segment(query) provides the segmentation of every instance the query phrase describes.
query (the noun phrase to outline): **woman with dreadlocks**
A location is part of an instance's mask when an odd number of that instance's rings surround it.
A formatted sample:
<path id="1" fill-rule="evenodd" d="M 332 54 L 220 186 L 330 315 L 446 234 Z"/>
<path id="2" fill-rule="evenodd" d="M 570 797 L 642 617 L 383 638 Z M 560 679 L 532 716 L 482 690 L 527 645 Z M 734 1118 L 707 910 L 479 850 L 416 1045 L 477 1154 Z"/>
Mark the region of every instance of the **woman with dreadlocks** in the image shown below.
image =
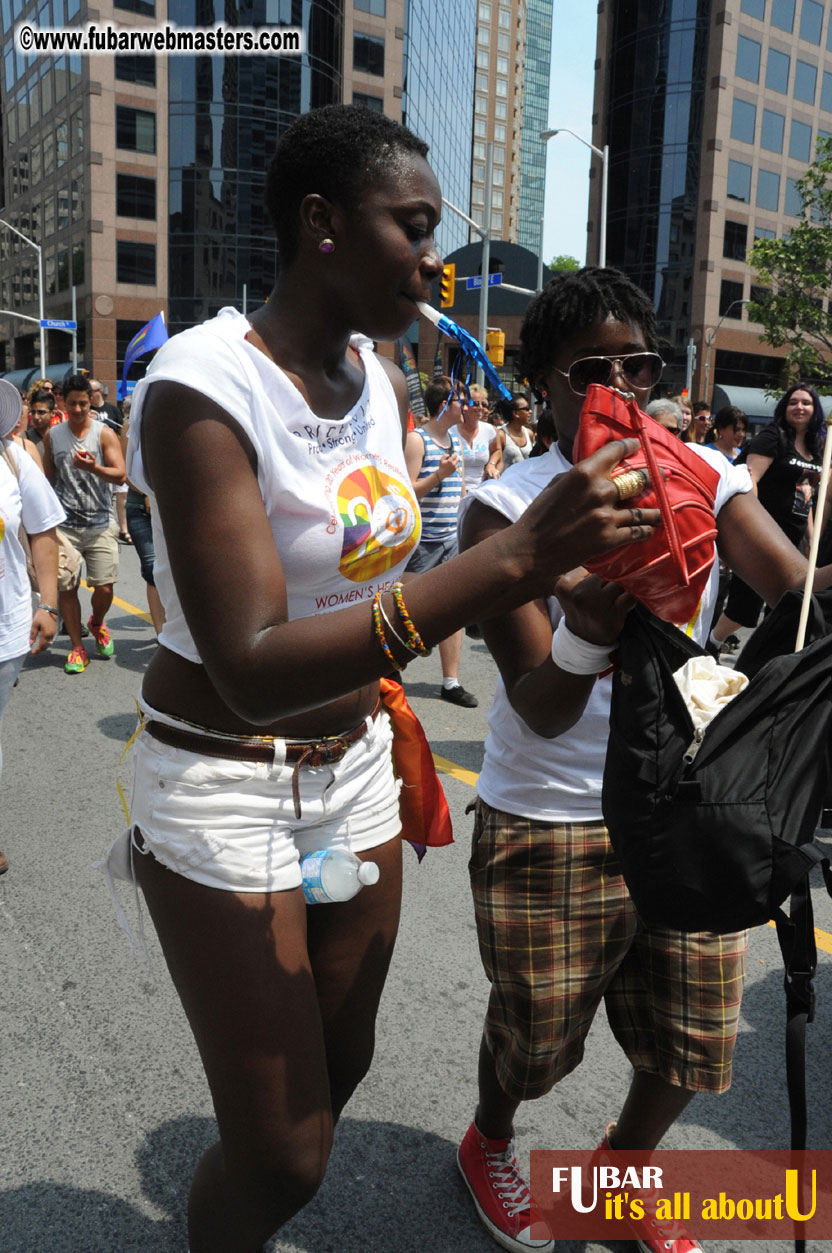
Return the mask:
<path id="1" fill-rule="evenodd" d="M 609 656 L 633 602 L 621 589 L 578 568 L 558 579 L 553 594 L 483 621 L 481 630 L 500 670 L 479 782 L 470 871 L 481 954 L 492 988 L 479 1055 L 479 1106 L 459 1149 L 458 1164 L 484 1225 L 504 1248 L 552 1250 L 553 1240 L 532 1218 L 529 1194 L 513 1156 L 513 1118 L 521 1102 L 542 1096 L 581 1062 L 586 1034 L 603 998 L 612 1030 L 635 1071 L 618 1121 L 607 1126 L 602 1151 L 653 1149 L 698 1090 L 719 1092 L 729 1086 L 745 966 L 746 935 L 687 934 L 644 927 L 635 913 L 602 822 L 601 795 L 610 706 Z M 476 489 L 462 506 L 461 547 L 468 552 L 516 524 L 554 474 L 568 472 L 585 393 L 592 382 L 634 393 L 642 409 L 661 373 L 654 311 L 646 295 L 615 269 L 590 268 L 556 277 L 530 305 L 522 327 L 519 368 L 552 407 L 559 438 L 547 453 Z M 748 473 L 711 449 L 691 445 L 720 475 L 715 504 L 721 555 L 772 605 L 786 588 L 801 587 L 806 563 L 755 499 Z M 650 1212 L 635 1231 L 642 1253 L 689 1253 L 699 1247 L 683 1231 L 661 1224 Z M 703 644 L 719 578 L 716 561 L 699 609 L 686 629 Z M 819 580 L 832 580 L 829 566 Z"/>

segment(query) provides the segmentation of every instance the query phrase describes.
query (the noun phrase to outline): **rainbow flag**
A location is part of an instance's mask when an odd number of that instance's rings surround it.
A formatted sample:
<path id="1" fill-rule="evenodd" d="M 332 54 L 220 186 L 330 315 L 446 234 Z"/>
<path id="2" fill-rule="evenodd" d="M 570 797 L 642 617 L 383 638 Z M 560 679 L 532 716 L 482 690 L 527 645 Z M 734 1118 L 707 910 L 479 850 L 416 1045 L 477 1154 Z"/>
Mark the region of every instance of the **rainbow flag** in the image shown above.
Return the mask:
<path id="1" fill-rule="evenodd" d="M 138 332 L 128 344 L 125 353 L 122 377 L 119 387 L 118 399 L 123 402 L 127 393 L 127 375 L 130 368 L 135 361 L 144 354 L 161 346 L 169 338 L 164 319 L 164 314 L 160 312 Z"/>

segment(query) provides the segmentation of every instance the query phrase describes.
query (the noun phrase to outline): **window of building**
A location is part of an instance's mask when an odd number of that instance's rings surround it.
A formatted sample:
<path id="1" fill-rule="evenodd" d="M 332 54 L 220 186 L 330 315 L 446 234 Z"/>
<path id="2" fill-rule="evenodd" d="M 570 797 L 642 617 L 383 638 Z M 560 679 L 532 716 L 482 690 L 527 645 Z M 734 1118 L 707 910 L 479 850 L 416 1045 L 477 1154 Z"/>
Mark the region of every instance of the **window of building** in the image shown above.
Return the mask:
<path id="1" fill-rule="evenodd" d="M 62 167 L 69 160 L 69 150 L 68 123 L 62 120 L 56 127 L 55 135 L 56 141 L 56 162 L 57 168 Z"/>
<path id="2" fill-rule="evenodd" d="M 486 147 L 485 143 L 476 140 L 473 145 L 473 155 L 475 159 L 485 160 L 486 156 Z"/>
<path id="3" fill-rule="evenodd" d="M 499 187 L 503 187 L 504 185 L 505 171 L 501 168 L 495 167 L 492 172 L 492 181 L 494 186 Z"/>
<path id="4" fill-rule="evenodd" d="M 756 83 L 759 82 L 761 58 L 761 46 L 759 42 L 740 35 L 738 39 L 736 67 L 737 77 Z"/>
<path id="5" fill-rule="evenodd" d="M 767 170 L 758 170 L 757 197 L 756 201 L 757 207 L 777 212 L 779 205 L 780 175 Z"/>
<path id="6" fill-rule="evenodd" d="M 823 5 L 815 0 L 803 0 L 800 25 L 800 38 L 817 45 L 820 44 L 824 12 Z"/>
<path id="7" fill-rule="evenodd" d="M 489 87 L 489 80 L 487 74 L 477 73 L 475 79 L 475 86 L 478 91 L 487 92 Z"/>
<path id="8" fill-rule="evenodd" d="M 492 208 L 494 209 L 502 211 L 504 199 L 502 191 L 492 190 L 492 200 L 491 198 Z"/>
<path id="9" fill-rule="evenodd" d="M 742 0 L 741 5 L 741 11 L 750 16 L 764 21 L 765 15 L 765 0 Z"/>
<path id="10" fill-rule="evenodd" d="M 151 244 L 117 240 L 117 282 L 144 285 L 156 285 L 156 244 Z"/>
<path id="11" fill-rule="evenodd" d="M 488 116 L 488 100 L 486 96 L 479 95 L 475 97 L 475 113 Z"/>
<path id="12" fill-rule="evenodd" d="M 44 115 L 52 108 L 54 103 L 53 82 L 51 71 L 51 67 L 47 63 L 46 73 L 42 75 L 40 84 L 41 96 L 41 108 Z"/>
<path id="13" fill-rule="evenodd" d="M 808 163 L 810 160 L 812 127 L 793 118 L 791 124 L 790 133 L 789 150 L 788 154 L 790 158 Z"/>
<path id="14" fill-rule="evenodd" d="M 82 241 L 73 245 L 72 250 L 72 281 L 73 285 L 80 286 L 84 284 L 85 278 L 85 253 L 84 242 Z"/>
<path id="15" fill-rule="evenodd" d="M 755 225 L 754 234 L 754 239 L 772 239 L 776 238 L 776 230 Z"/>
<path id="16" fill-rule="evenodd" d="M 788 85 L 790 70 L 790 57 L 786 54 L 780 52 L 770 47 L 768 54 L 765 84 L 768 89 L 784 94 L 788 94 Z"/>
<path id="17" fill-rule="evenodd" d="M 788 215 L 795 217 L 803 217 L 803 204 L 794 178 L 786 177 L 784 212 Z"/>
<path id="18" fill-rule="evenodd" d="M 798 59 L 796 65 L 793 91 L 795 99 L 808 104 L 814 104 L 817 82 L 817 71 L 816 67 Z"/>
<path id="19" fill-rule="evenodd" d="M 477 31 L 477 42 L 481 45 L 489 46 L 491 37 L 490 32 L 487 27 L 484 27 L 478 24 Z"/>
<path id="20" fill-rule="evenodd" d="M 39 141 L 32 145 L 30 156 L 31 184 L 34 188 L 41 180 L 41 146 Z"/>
<path id="21" fill-rule="evenodd" d="M 489 52 L 484 49 L 478 49 L 476 55 L 476 64 L 479 69 L 487 70 L 489 66 Z"/>
<path id="22" fill-rule="evenodd" d="M 83 112 L 80 110 L 73 114 L 70 120 L 71 154 L 74 158 L 82 153 L 84 144 L 84 131 Z"/>
<path id="23" fill-rule="evenodd" d="M 480 3 L 478 7 L 478 18 L 480 21 L 487 22 L 491 21 L 491 3 Z"/>
<path id="24" fill-rule="evenodd" d="M 501 143 L 505 143 L 506 139 L 506 126 L 503 124 L 495 124 L 494 129 L 494 141 Z"/>
<path id="25" fill-rule="evenodd" d="M 485 168 L 484 164 L 475 162 L 473 165 L 473 180 L 483 182 L 485 178 Z"/>
<path id="26" fill-rule="evenodd" d="M 118 215 L 149 220 L 156 220 L 156 179 L 121 173 L 116 173 L 116 211 Z"/>
<path id="27" fill-rule="evenodd" d="M 152 0 L 114 0 L 114 7 L 145 16 L 155 17 L 155 5 Z"/>
<path id="28" fill-rule="evenodd" d="M 71 286 L 70 282 L 69 265 L 69 253 L 67 248 L 59 248 L 57 252 L 57 282 L 59 291 L 68 290 Z"/>
<path id="29" fill-rule="evenodd" d="M 487 136 L 487 123 L 486 119 L 477 116 L 474 121 L 474 135 L 483 138 Z"/>
<path id="30" fill-rule="evenodd" d="M 58 231 L 66 229 L 69 224 L 69 191 L 68 187 L 63 187 L 58 190 L 57 197 L 57 227 Z"/>
<path id="31" fill-rule="evenodd" d="M 731 260 L 744 261 L 748 250 L 747 245 L 748 223 L 726 220 L 724 229 L 723 256 Z"/>
<path id="32" fill-rule="evenodd" d="M 156 118 L 154 113 L 125 106 L 116 105 L 116 147 L 135 151 L 156 154 Z"/>
<path id="33" fill-rule="evenodd" d="M 484 204 L 484 188 L 480 185 L 475 185 L 472 189 L 472 203 L 480 205 Z"/>
<path id="34" fill-rule="evenodd" d="M 509 59 L 507 56 L 501 55 L 497 57 L 497 73 L 508 76 L 509 72 Z"/>
<path id="35" fill-rule="evenodd" d="M 114 57 L 115 79 L 154 87 L 156 83 L 156 64 L 155 57 L 142 55 L 119 54 Z"/>
<path id="36" fill-rule="evenodd" d="M 795 12 L 795 0 L 772 0 L 770 21 L 772 25 L 789 33 L 793 31 Z"/>
<path id="37" fill-rule="evenodd" d="M 43 144 L 43 168 L 44 178 L 54 173 L 55 168 L 55 155 L 54 132 L 49 132 L 44 135 Z"/>
<path id="38" fill-rule="evenodd" d="M 54 234 L 55 230 L 55 199 L 54 195 L 47 195 L 44 200 L 44 234 L 48 236 Z"/>
<path id="39" fill-rule="evenodd" d="M 719 315 L 740 320 L 742 316 L 742 306 L 741 302 L 743 298 L 743 283 L 735 281 L 722 279 L 720 289 L 720 294 Z"/>
<path id="40" fill-rule="evenodd" d="M 377 76 L 384 76 L 384 64 L 385 44 L 384 39 L 364 34 L 355 33 L 353 43 L 353 69 Z"/>
<path id="41" fill-rule="evenodd" d="M 728 198 L 745 202 L 750 202 L 751 182 L 751 165 L 734 160 L 729 160 L 728 165 L 727 187 L 726 192 Z"/>
<path id="42" fill-rule="evenodd" d="M 355 9 L 364 12 L 377 16 L 386 17 L 386 0 L 355 0 Z"/>
<path id="43" fill-rule="evenodd" d="M 353 91 L 353 103 L 380 113 L 383 112 L 384 104 L 383 98 L 371 94 Z"/>
<path id="44" fill-rule="evenodd" d="M 499 12 L 498 23 L 500 28 L 507 29 L 511 29 L 511 11 L 508 9 L 500 7 Z"/>
<path id="45" fill-rule="evenodd" d="M 733 104 L 731 132 L 731 137 L 737 141 L 753 144 L 755 140 L 756 116 L 756 105 L 735 98 Z"/>
<path id="46" fill-rule="evenodd" d="M 79 172 L 78 176 L 72 179 L 71 188 L 71 215 L 73 223 L 82 219 L 84 210 L 84 177 L 82 172 Z"/>
<path id="47" fill-rule="evenodd" d="M 503 121 L 507 119 L 507 104 L 503 101 L 496 101 L 494 107 L 494 117 Z"/>
<path id="48" fill-rule="evenodd" d="M 502 32 L 498 32 L 498 36 L 497 43 L 498 51 L 508 53 L 510 50 L 510 36 L 506 33 Z"/>
<path id="49" fill-rule="evenodd" d="M 508 92 L 508 84 L 505 79 L 497 78 L 495 85 L 495 95 L 499 98 L 507 98 Z"/>
<path id="50" fill-rule="evenodd" d="M 506 152 L 505 147 L 501 145 L 495 144 L 493 150 L 493 160 L 495 165 L 504 165 Z"/>
<path id="51" fill-rule="evenodd" d="M 825 71 L 822 77 L 821 100 L 821 107 L 826 111 L 832 112 L 832 73 Z M 832 29 L 832 22 L 829 27 Z"/>
<path id="52" fill-rule="evenodd" d="M 763 148 L 781 154 L 783 150 L 785 120 L 784 115 L 764 108 L 762 116 L 761 135 L 760 143 Z"/>

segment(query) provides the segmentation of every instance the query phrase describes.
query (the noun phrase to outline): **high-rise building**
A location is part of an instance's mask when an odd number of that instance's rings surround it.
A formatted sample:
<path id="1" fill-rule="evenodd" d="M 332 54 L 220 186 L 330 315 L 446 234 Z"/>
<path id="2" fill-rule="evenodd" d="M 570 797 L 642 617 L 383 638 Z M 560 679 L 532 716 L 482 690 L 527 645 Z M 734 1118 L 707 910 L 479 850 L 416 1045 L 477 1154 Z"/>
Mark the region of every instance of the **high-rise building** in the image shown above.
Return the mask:
<path id="1" fill-rule="evenodd" d="M 76 287 L 79 355 L 110 385 L 119 377 L 125 347 L 137 330 L 161 309 L 172 333 L 212 315 L 224 304 L 261 303 L 274 282 L 277 254 L 262 200 L 266 168 L 276 140 L 293 119 L 314 106 L 346 100 L 377 108 L 408 125 L 430 145 L 430 159 L 447 198 L 469 213 L 473 120 L 476 0 L 254 0 L 138 0 L 101 0 L 92 16 L 81 0 L 0 0 L 0 105 L 0 217 L 43 248 L 45 317 L 65 320 L 71 316 L 71 288 Z M 40 27 L 77 27 L 94 16 L 97 26 L 159 26 L 165 17 L 180 26 L 303 26 L 307 48 L 301 56 L 116 55 L 25 57 L 14 48 L 14 25 L 27 18 Z M 0 372 L 33 368 L 39 360 L 37 261 L 35 250 L 0 224 Z M 437 237 L 446 252 L 467 241 L 466 224 L 447 211 Z M 48 332 L 47 361 L 69 362 L 70 337 L 58 330 Z"/>
<path id="2" fill-rule="evenodd" d="M 485 225 L 487 142 L 492 142 L 491 236 L 518 243 L 536 253 L 540 247 L 545 179 L 545 145 L 539 135 L 547 127 L 549 76 L 553 0 L 479 0 L 477 7 L 477 28 L 474 139 L 471 191 L 472 217 L 481 225 Z"/>
<path id="3" fill-rule="evenodd" d="M 686 344 L 691 336 L 697 345 L 694 397 L 719 384 L 729 387 L 776 387 L 781 375 L 783 352 L 759 342 L 760 327 L 749 322 L 745 304 L 754 294 L 754 274 L 744 259 L 756 239 L 787 234 L 801 213 L 795 185 L 814 156 L 816 140 L 832 132 L 832 5 L 814 0 L 737 0 L 728 6 L 705 0 L 602 0 L 599 7 L 593 142 L 610 147 L 607 259 L 630 274 L 655 300 L 661 331 L 673 348 L 669 380 L 675 388 L 684 384 Z M 600 186 L 596 175 L 590 195 L 591 235 L 598 231 Z"/>

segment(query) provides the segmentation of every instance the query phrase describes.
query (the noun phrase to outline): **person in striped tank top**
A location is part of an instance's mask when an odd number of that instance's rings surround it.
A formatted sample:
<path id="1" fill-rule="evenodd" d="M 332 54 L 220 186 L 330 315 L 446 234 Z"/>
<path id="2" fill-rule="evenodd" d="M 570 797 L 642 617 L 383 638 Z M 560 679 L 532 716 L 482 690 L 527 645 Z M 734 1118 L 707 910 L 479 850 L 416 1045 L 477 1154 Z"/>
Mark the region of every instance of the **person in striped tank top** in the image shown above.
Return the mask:
<path id="1" fill-rule="evenodd" d="M 420 573 L 434 568 L 457 555 L 457 518 L 460 502 L 465 493 L 463 452 L 456 426 L 462 417 L 460 395 L 448 376 L 440 376 L 425 388 L 425 403 L 429 417 L 423 425 L 407 435 L 405 457 L 413 488 L 420 505 L 422 524 L 421 539 L 406 568 L 409 572 Z M 439 648 L 443 679 L 440 695 L 442 699 L 461 707 L 472 708 L 478 705 L 477 699 L 460 685 L 458 674 L 464 632 L 460 630 L 441 642 Z"/>

